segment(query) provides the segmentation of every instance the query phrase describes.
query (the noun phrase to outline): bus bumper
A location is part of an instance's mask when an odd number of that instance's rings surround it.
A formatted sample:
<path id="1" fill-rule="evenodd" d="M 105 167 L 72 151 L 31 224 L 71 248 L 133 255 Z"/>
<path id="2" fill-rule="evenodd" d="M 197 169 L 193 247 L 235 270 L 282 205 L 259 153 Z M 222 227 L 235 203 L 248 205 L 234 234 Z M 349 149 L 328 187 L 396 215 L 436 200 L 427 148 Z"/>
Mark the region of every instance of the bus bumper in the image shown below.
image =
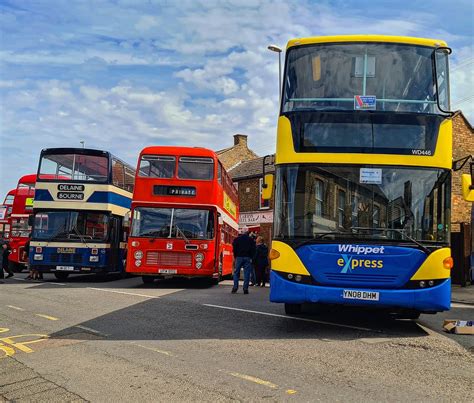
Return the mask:
<path id="1" fill-rule="evenodd" d="M 351 287 L 329 287 L 313 285 L 299 284 L 285 279 L 271 271 L 270 280 L 270 302 L 298 304 L 303 303 L 319 303 L 370 307 L 389 308 L 397 308 L 415 310 L 421 312 L 437 312 L 450 310 L 451 294 L 451 279 L 447 279 L 442 283 L 436 286 L 424 289 L 373 289 L 375 288 L 365 289 L 357 286 Z M 343 290 L 353 290 L 375 292 L 379 292 L 379 301 L 351 299 L 343 299 Z"/>

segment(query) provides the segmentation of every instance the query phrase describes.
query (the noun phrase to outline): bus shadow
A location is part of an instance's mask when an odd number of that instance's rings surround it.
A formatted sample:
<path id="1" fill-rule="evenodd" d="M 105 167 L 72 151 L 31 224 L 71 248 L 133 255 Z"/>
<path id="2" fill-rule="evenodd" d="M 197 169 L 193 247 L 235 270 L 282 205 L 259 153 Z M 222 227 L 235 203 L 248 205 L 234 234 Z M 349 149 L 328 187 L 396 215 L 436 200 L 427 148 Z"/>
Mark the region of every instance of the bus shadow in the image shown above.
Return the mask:
<path id="1" fill-rule="evenodd" d="M 344 312 L 334 312 L 322 315 L 308 313 L 294 318 L 272 313 L 267 313 L 260 311 L 241 310 L 210 304 L 202 304 L 176 299 L 176 293 L 172 296 L 166 296 L 141 302 L 83 322 L 55 333 L 50 337 L 70 339 L 77 337 L 78 333 L 91 332 L 97 335 L 102 335 L 103 339 L 113 341 L 164 340 L 262 340 L 271 339 L 278 340 L 317 339 L 347 341 L 361 339 L 368 340 L 372 339 L 419 338 L 429 335 L 414 321 L 391 320 L 373 316 L 369 317 L 360 312 L 359 317 L 353 313 L 349 319 Z"/>

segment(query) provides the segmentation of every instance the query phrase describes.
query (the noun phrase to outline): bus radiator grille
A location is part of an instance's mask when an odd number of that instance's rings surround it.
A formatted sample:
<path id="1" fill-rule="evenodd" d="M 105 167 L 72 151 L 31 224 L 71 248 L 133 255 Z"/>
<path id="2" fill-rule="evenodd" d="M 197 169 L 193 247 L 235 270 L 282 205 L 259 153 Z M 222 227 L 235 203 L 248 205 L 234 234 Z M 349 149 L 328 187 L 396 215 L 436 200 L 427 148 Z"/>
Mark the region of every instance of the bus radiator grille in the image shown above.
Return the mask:
<path id="1" fill-rule="evenodd" d="M 192 265 L 192 254 L 187 252 L 174 252 L 150 251 L 146 253 L 146 265 L 155 266 L 168 266 L 191 267 Z"/>

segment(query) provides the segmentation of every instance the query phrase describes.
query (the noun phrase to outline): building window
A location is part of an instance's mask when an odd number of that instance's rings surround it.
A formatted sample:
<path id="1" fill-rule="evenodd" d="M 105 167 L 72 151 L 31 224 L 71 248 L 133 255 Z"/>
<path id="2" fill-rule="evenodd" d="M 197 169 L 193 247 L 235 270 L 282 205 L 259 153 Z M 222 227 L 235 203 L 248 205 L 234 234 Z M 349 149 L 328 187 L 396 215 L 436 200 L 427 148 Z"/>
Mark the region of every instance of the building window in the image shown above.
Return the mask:
<path id="1" fill-rule="evenodd" d="M 324 183 L 320 180 L 316 180 L 315 183 L 315 215 L 319 217 L 322 217 L 323 213 L 323 201 Z"/>
<path id="2" fill-rule="evenodd" d="M 338 191 L 337 212 L 337 216 L 338 224 L 341 228 L 342 227 L 344 226 L 345 216 L 345 212 L 344 214 L 345 208 L 345 201 L 346 195 L 345 191 L 341 190 Z"/>
<path id="3" fill-rule="evenodd" d="M 259 208 L 262 209 L 269 209 L 270 207 L 270 200 L 264 200 L 262 197 L 262 193 L 263 187 L 262 189 L 263 182 L 263 178 L 260 178 L 259 181 L 259 196 L 260 201 Z"/>

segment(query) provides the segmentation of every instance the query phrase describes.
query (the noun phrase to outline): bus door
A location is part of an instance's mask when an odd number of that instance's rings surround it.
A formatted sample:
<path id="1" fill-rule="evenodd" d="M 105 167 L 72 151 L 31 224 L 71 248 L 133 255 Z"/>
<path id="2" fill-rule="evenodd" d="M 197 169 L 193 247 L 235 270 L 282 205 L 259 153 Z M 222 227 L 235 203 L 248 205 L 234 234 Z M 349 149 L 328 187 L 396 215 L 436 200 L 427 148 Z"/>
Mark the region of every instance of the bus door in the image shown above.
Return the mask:
<path id="1" fill-rule="evenodd" d="M 122 252 L 120 248 L 120 243 L 122 236 L 122 219 L 116 216 L 112 216 L 110 221 L 111 225 L 110 232 L 110 247 L 108 263 L 108 268 L 112 271 L 123 271 Z"/>

